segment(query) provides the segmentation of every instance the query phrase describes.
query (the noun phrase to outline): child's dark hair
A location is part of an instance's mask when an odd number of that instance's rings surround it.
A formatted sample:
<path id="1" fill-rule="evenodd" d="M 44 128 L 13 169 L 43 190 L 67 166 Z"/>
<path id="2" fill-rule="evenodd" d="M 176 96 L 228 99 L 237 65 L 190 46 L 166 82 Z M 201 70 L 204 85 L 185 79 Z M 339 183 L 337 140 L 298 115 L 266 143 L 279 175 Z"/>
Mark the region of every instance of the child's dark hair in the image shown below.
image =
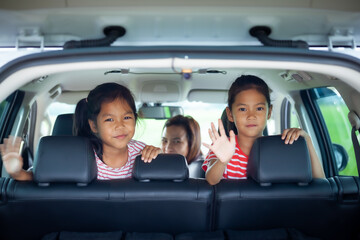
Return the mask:
<path id="1" fill-rule="evenodd" d="M 271 104 L 270 99 L 270 93 L 269 88 L 265 81 L 260 78 L 256 76 L 250 75 L 243 75 L 239 77 L 232 83 L 232 84 L 228 92 L 228 106 L 231 110 L 232 104 L 233 104 L 238 93 L 239 93 L 246 90 L 252 89 L 256 89 L 256 90 L 264 95 L 267 101 L 268 105 L 269 108 Z"/>
<path id="2" fill-rule="evenodd" d="M 164 125 L 163 130 L 168 127 L 173 126 L 182 126 L 185 131 L 187 135 L 188 147 L 188 152 L 187 156 L 185 156 L 188 163 L 189 164 L 195 160 L 201 155 L 202 155 L 201 150 L 201 138 L 200 127 L 197 121 L 190 116 L 177 115 L 167 120 Z"/>
<path id="3" fill-rule="evenodd" d="M 271 105 L 270 96 L 270 91 L 268 86 L 265 81 L 260 78 L 256 76 L 250 75 L 243 75 L 239 77 L 232 83 L 232 84 L 228 92 L 228 106 L 231 111 L 232 107 L 232 103 L 233 104 L 238 93 L 239 93 L 246 90 L 252 89 L 256 89 L 257 91 L 265 96 L 268 106 L 269 109 Z M 237 131 L 235 126 L 233 122 L 228 121 L 228 127 L 229 131 L 233 130 L 236 135 Z"/>
<path id="4" fill-rule="evenodd" d="M 104 103 L 111 102 L 117 99 L 123 100 L 127 102 L 133 112 L 135 117 L 135 122 L 137 119 L 137 117 L 135 101 L 133 96 L 129 89 L 119 84 L 115 83 L 106 83 L 99 85 L 90 92 L 87 98 L 79 101 L 76 107 L 75 114 L 74 126 L 73 131 L 75 136 L 81 136 L 90 138 L 93 145 L 95 151 L 99 158 L 102 159 L 103 152 L 102 145 L 102 140 L 93 133 L 89 125 L 88 120 L 92 120 L 95 124 L 98 115 L 101 110 L 101 105 Z"/>

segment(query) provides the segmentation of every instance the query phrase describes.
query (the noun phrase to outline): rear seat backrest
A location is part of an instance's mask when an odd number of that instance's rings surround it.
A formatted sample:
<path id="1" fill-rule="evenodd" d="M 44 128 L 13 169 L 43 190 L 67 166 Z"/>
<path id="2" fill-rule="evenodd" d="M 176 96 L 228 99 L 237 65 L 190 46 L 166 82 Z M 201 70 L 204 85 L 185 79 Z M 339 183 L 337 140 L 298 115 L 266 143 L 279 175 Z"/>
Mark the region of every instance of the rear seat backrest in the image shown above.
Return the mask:
<path id="1" fill-rule="evenodd" d="M 213 188 L 204 179 L 188 179 L 188 172 L 185 159 L 181 156 L 168 155 L 162 154 L 150 164 L 145 164 L 138 158 L 135 166 L 137 179 L 145 179 L 149 182 L 138 181 L 134 178 L 111 180 L 93 180 L 96 176 L 96 164 L 92 150 L 87 139 L 73 136 L 49 136 L 41 139 L 34 166 L 34 176 L 35 182 L 10 180 L 6 187 L 7 200 L 0 208 L 0 239 L 41 239 L 46 233 L 63 231 L 84 232 L 107 232 L 111 231 L 136 232 L 160 232 L 174 234 L 189 232 L 206 232 L 211 230 L 214 192 Z M 21 232 L 16 230 L 21 226 Z"/>
<path id="2" fill-rule="evenodd" d="M 304 139 L 300 139 L 292 145 L 285 145 L 279 136 L 259 137 L 255 142 L 249 157 L 248 168 L 248 179 L 235 181 L 223 180 L 216 186 L 215 217 L 215 229 L 249 230 L 254 229 L 295 228 L 310 236 L 332 238 L 341 231 L 336 227 L 337 215 L 328 213 L 336 209 L 337 200 L 336 196 L 338 190 L 334 179 L 312 179 L 309 155 Z M 333 216 L 331 219 L 324 216 Z"/>
<path id="3" fill-rule="evenodd" d="M 73 134 L 73 122 L 74 114 L 69 113 L 71 114 L 62 114 L 58 115 L 55 121 L 52 133 L 52 136 L 72 136 Z"/>
<path id="4" fill-rule="evenodd" d="M 135 216 L 132 218 L 125 218 L 118 215 L 117 221 L 123 227 L 122 230 L 129 231 L 139 231 L 139 225 L 142 232 L 163 232 L 174 234 L 189 232 L 202 232 L 211 230 L 212 208 L 214 190 L 204 179 L 189 179 L 189 174 L 186 161 L 182 155 L 174 154 L 159 154 L 157 158 L 150 163 L 144 163 L 139 156 L 135 159 L 133 174 L 133 179 L 129 179 L 126 183 L 118 181 L 112 181 L 112 189 L 110 198 L 114 201 L 123 201 L 116 207 L 124 214 L 128 216 Z"/>

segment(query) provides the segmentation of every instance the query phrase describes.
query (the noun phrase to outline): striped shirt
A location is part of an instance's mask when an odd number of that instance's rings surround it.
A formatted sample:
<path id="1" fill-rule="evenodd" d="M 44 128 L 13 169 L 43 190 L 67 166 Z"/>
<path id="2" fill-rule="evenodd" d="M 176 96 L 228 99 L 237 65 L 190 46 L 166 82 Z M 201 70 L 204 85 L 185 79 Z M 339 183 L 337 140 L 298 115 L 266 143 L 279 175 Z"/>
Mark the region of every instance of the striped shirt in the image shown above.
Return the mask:
<path id="1" fill-rule="evenodd" d="M 104 180 L 115 179 L 126 178 L 130 178 L 132 175 L 133 166 L 135 161 L 136 156 L 139 155 L 146 145 L 142 142 L 134 140 L 130 140 L 128 144 L 127 143 L 128 151 L 128 160 L 124 166 L 120 168 L 113 168 L 108 166 L 98 157 L 96 153 L 95 152 L 95 156 L 97 164 L 98 172 L 97 179 Z"/>
<path id="2" fill-rule="evenodd" d="M 223 179 L 246 179 L 247 175 L 247 170 L 248 156 L 242 152 L 240 148 L 238 143 L 237 136 L 236 137 L 236 146 L 235 152 L 232 158 L 227 165 L 223 174 Z M 213 151 L 210 150 L 206 157 L 204 162 L 202 166 L 203 170 L 206 172 L 212 159 L 217 159 L 217 158 Z"/>

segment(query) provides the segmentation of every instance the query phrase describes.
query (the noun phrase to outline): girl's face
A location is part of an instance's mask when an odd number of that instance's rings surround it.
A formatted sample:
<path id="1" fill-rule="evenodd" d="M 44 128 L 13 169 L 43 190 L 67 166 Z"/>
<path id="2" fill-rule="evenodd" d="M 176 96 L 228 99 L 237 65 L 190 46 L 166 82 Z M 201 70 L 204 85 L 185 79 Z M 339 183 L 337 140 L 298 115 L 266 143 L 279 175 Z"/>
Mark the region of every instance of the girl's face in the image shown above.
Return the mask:
<path id="1" fill-rule="evenodd" d="M 231 107 L 231 111 L 227 107 L 227 116 L 230 121 L 235 123 L 239 135 L 247 137 L 251 137 L 256 138 L 262 136 L 263 130 L 265 129 L 267 120 L 270 118 L 272 108 L 269 109 L 268 104 L 264 95 L 255 89 L 248 89 L 240 92 L 236 95 L 235 100 Z"/>
<path id="2" fill-rule="evenodd" d="M 103 152 L 109 151 L 120 150 L 127 150 L 127 145 L 134 135 L 135 129 L 135 117 L 134 113 L 126 101 L 121 99 L 116 99 L 111 102 L 104 102 L 101 106 L 101 110 L 96 119 L 96 123 L 89 119 L 89 124 L 93 132 L 102 140 L 103 144 Z"/>
<path id="3" fill-rule="evenodd" d="M 175 153 L 180 154 L 186 157 L 188 153 L 188 147 L 187 134 L 184 128 L 181 126 L 172 125 L 164 129 L 163 133 L 162 142 L 162 152 L 165 153 Z"/>

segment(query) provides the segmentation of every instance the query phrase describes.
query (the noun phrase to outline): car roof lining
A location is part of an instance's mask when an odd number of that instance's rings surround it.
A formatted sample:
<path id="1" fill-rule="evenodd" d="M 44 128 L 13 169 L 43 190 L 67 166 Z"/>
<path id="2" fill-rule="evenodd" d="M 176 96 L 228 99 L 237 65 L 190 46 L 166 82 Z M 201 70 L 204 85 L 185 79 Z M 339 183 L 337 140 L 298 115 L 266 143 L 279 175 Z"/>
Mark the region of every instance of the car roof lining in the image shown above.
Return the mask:
<path id="1" fill-rule="evenodd" d="M 176 82 L 180 85 L 181 91 L 199 88 L 203 88 L 204 83 L 217 89 L 228 89 L 232 81 L 238 76 L 245 74 L 255 74 L 264 78 L 272 89 L 285 93 L 289 91 L 329 85 L 337 81 L 344 82 L 355 88 L 360 88 L 360 84 L 357 80 L 360 76 L 359 72 L 340 66 L 331 66 L 319 63 L 287 62 L 252 60 L 230 60 L 208 59 L 176 59 L 125 60 L 115 61 L 97 61 L 68 63 L 40 66 L 36 66 L 23 69 L 11 75 L 1 83 L 0 98 L 4 99 L 7 95 L 10 89 L 14 91 L 19 88 L 30 91 L 38 91 L 44 88 L 54 87 L 57 84 L 61 84 L 63 91 L 88 91 L 97 85 L 105 81 L 115 81 L 128 86 L 135 94 L 139 92 L 144 83 L 159 81 L 172 81 Z M 171 63 L 178 69 L 194 69 L 205 68 L 208 66 L 216 66 L 215 69 L 220 69 L 227 72 L 227 76 L 221 76 L 222 81 L 226 81 L 226 83 L 217 83 L 219 79 L 218 75 L 206 74 L 202 75 L 194 73 L 191 80 L 184 80 L 181 75 L 165 74 L 133 75 L 129 74 L 109 75 L 104 75 L 104 71 L 108 69 L 123 68 L 135 68 L 139 71 L 155 70 L 161 73 L 165 69 L 172 69 Z M 294 69 L 290 71 L 303 71 L 315 76 L 314 79 L 303 83 L 297 82 L 288 82 L 280 77 L 281 74 L 290 70 L 287 69 Z M 45 80 L 41 80 L 44 76 L 48 76 Z M 182 97 L 181 98 L 187 97 L 188 92 Z M 48 87 L 45 82 L 49 82 Z"/>

